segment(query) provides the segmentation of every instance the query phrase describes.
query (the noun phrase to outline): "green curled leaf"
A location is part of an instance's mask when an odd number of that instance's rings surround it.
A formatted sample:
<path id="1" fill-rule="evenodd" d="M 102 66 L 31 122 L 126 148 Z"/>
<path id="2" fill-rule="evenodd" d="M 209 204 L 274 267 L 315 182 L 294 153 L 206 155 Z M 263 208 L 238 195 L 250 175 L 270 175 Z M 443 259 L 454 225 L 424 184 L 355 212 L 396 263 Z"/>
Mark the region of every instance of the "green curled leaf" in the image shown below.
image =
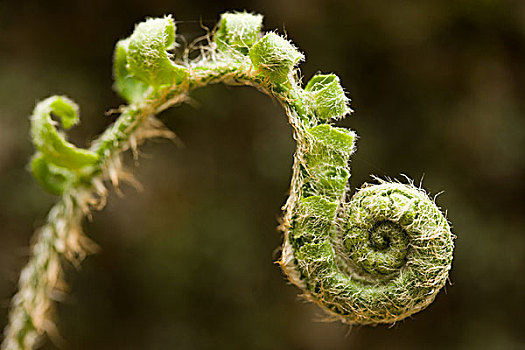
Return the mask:
<path id="1" fill-rule="evenodd" d="M 309 150 L 305 157 L 307 167 L 311 168 L 328 163 L 334 166 L 338 166 L 347 167 L 349 159 L 354 150 L 355 133 L 348 129 L 335 127 L 327 124 L 322 124 L 307 130 L 310 137 L 310 143 Z"/>
<path id="2" fill-rule="evenodd" d="M 137 25 L 133 33 L 129 39 L 127 54 L 127 60 L 129 72 L 135 77 L 148 85 L 157 87 L 163 85 L 172 85 L 181 83 L 188 74 L 184 67 L 173 63 L 170 59 L 166 51 L 173 47 L 175 40 L 175 25 L 171 17 L 149 19 Z"/>
<path id="3" fill-rule="evenodd" d="M 351 110 L 348 105 L 349 100 L 346 96 L 342 87 L 338 76 L 334 74 L 330 74 L 326 75 L 317 75 L 311 78 L 304 90 L 310 92 L 313 99 L 316 114 L 320 121 L 325 122 L 333 118 L 341 117 L 351 112 Z"/>
<path id="4" fill-rule="evenodd" d="M 34 177 L 43 188 L 52 194 L 57 195 L 61 195 L 67 185 L 73 178 L 73 174 L 64 168 L 58 167 L 48 162 L 48 160 L 39 152 L 33 156 L 30 164 L 31 170 Z"/>
<path id="5" fill-rule="evenodd" d="M 354 150 L 355 133 L 348 129 L 335 127 L 327 124 L 323 124 L 307 129 L 309 146 L 304 158 L 303 171 L 304 185 L 302 190 L 303 196 L 321 196 L 331 201 L 337 201 L 342 199 L 350 174 L 348 167 L 348 162 Z"/>
<path id="6" fill-rule="evenodd" d="M 281 83 L 285 82 L 289 79 L 289 75 L 297 63 L 305 57 L 288 41 L 275 33 L 270 32 L 254 44 L 249 53 L 253 67 L 258 70 L 272 81 L 277 83 Z"/>
<path id="7" fill-rule="evenodd" d="M 32 140 L 36 147 L 49 162 L 64 168 L 77 169 L 85 166 L 94 164 L 98 161 L 98 157 L 95 153 L 88 150 L 78 148 L 72 144 L 66 141 L 63 135 L 56 130 L 56 123 L 51 117 L 52 114 L 59 118 L 64 129 L 68 129 L 79 122 L 78 111 L 78 107 L 75 102 L 64 96 L 52 96 L 42 101 L 37 104 L 31 117 L 31 128 Z"/>
<path id="8" fill-rule="evenodd" d="M 259 38 L 262 25 L 263 16 L 259 14 L 252 14 L 244 12 L 242 13 L 225 13 L 221 15 L 218 29 L 215 34 L 214 39 L 220 51 L 226 51 L 231 48 L 235 49 L 245 55 L 247 55 L 250 47 L 252 47 Z"/>
<path id="9" fill-rule="evenodd" d="M 115 47 L 113 70 L 114 80 L 115 78 L 114 88 L 117 93 L 129 102 L 137 101 L 141 99 L 148 88 L 143 82 L 133 77 L 127 67 L 128 63 L 127 55 L 130 39 L 128 38 L 118 41 Z"/>
<path id="10" fill-rule="evenodd" d="M 341 196 L 343 195 L 350 176 L 349 171 L 343 166 L 324 164 L 316 164 L 318 165 L 308 167 L 308 169 L 304 171 L 304 185 L 302 191 L 303 197 L 308 197 L 318 195 L 332 201 L 340 200 Z"/>

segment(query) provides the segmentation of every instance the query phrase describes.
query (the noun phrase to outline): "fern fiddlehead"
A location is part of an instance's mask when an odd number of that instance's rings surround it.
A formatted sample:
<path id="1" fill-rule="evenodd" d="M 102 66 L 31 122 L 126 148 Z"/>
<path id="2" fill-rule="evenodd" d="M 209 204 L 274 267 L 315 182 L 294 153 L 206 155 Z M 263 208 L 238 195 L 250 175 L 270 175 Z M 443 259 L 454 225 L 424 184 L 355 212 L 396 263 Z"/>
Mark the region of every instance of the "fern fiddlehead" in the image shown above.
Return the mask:
<path id="1" fill-rule="evenodd" d="M 56 129 L 52 114 L 60 118 L 65 130 L 78 122 L 78 108 L 74 102 L 63 96 L 51 97 L 37 104 L 32 119 L 32 135 L 37 151 L 31 163 L 34 176 L 45 189 L 61 197 L 48 216 L 47 223 L 37 232 L 31 258 L 21 274 L 18 293 L 13 297 L 9 324 L 5 331 L 3 349 L 32 349 L 42 334 L 54 335 L 52 291 L 60 287 L 60 256 L 78 264 L 95 247 L 81 232 L 82 219 L 93 209 L 103 207 L 107 191 L 105 185 L 108 181 L 116 185 L 122 180 L 131 180 L 132 176 L 122 168 L 121 152 L 135 148 L 147 138 L 173 136 L 153 115 L 183 101 L 191 90 L 215 83 L 252 86 L 276 98 L 285 110 L 297 141 L 290 194 L 284 208 L 284 245 L 280 264 L 290 280 L 304 291 L 306 296 L 343 322 L 354 324 L 392 323 L 425 308 L 434 298 L 447 279 L 452 259 L 453 237 L 445 217 L 423 191 L 410 185 L 384 182 L 362 188 L 347 202 L 350 157 L 354 151 L 355 133 L 347 129 L 333 126 L 333 122 L 350 113 L 349 101 L 335 74 L 316 74 L 302 89 L 296 65 L 305 57 L 290 42 L 274 32 L 261 34 L 262 16 L 245 13 L 224 13 L 211 41 L 200 47 L 201 55 L 193 60 L 187 54 L 175 62 L 169 53 L 175 42 L 175 23 L 171 17 L 149 19 L 137 26 L 131 36 L 116 43 L 114 59 L 115 90 L 130 104 L 120 108 L 121 115 L 87 150 L 75 147 Z"/>

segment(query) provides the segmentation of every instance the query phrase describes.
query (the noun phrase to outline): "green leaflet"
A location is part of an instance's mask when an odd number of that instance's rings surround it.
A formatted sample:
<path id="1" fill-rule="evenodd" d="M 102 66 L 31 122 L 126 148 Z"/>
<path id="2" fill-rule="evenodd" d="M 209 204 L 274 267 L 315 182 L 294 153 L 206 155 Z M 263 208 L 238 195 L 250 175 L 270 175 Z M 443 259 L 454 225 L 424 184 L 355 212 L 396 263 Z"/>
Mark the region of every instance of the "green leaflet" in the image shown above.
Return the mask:
<path id="1" fill-rule="evenodd" d="M 263 38 L 256 42 L 250 50 L 249 54 L 254 68 L 260 71 L 271 82 L 280 84 L 289 80 L 293 69 L 298 62 L 305 58 L 291 43 L 275 33 L 271 32 L 266 34 Z"/>
<path id="2" fill-rule="evenodd" d="M 215 34 L 214 40 L 217 44 L 219 50 L 230 53 L 239 52 L 244 55 L 248 54 L 249 50 L 259 38 L 262 25 L 263 15 L 254 15 L 247 13 L 225 13 L 221 15 L 218 29 Z"/>
<path id="3" fill-rule="evenodd" d="M 322 124 L 307 130 L 309 144 L 304 156 L 305 161 L 303 167 L 304 184 L 302 193 L 306 196 L 315 195 L 320 195 L 333 201 L 337 201 L 341 199 L 350 176 L 350 172 L 348 168 L 348 163 L 350 156 L 353 152 L 355 135 L 352 131 L 341 128 L 337 128 L 327 124 Z"/>
<path id="4" fill-rule="evenodd" d="M 114 89 L 125 99 L 130 103 L 141 100 L 149 87 L 141 81 L 133 77 L 128 68 L 128 60 L 127 58 L 130 39 L 128 38 L 119 41 L 115 47 L 113 69 L 115 83 L 114 84 Z"/>
<path id="5" fill-rule="evenodd" d="M 168 16 L 163 18 L 149 19 L 137 25 L 133 33 L 129 39 L 127 54 L 127 67 L 134 77 L 153 87 L 158 87 L 162 85 L 173 85 L 181 83 L 188 74 L 186 70 L 182 65 L 174 64 L 170 59 L 166 51 L 172 48 L 175 42 L 175 25 L 172 18 Z"/>
<path id="6" fill-rule="evenodd" d="M 78 111 L 78 106 L 71 100 L 64 96 L 52 96 L 38 103 L 31 117 L 31 133 L 33 142 L 39 152 L 32 158 L 31 167 L 34 176 L 45 189 L 54 194 L 60 194 L 64 190 L 64 186 L 71 181 L 74 176 L 73 173 L 84 167 L 92 165 L 98 162 L 99 158 L 94 152 L 79 148 L 66 141 L 63 135 L 56 130 L 56 123 L 52 118 L 52 114 L 59 118 L 64 129 L 68 129 L 75 125 L 79 122 Z"/>
<path id="7" fill-rule="evenodd" d="M 333 118 L 341 119 L 345 115 L 351 112 L 351 110 L 348 106 L 348 99 L 345 95 L 344 91 L 340 84 L 339 77 L 333 74 L 327 75 L 317 75 L 311 78 L 304 90 L 310 92 L 313 99 L 316 113 L 321 122 L 326 122 Z"/>
<path id="8" fill-rule="evenodd" d="M 88 165 L 92 165 L 97 162 L 98 156 L 92 152 L 87 150 L 78 148 L 66 141 L 63 135 L 56 130 L 55 123 L 50 116 L 53 114 L 60 118 L 64 129 L 68 129 L 78 123 L 78 106 L 72 101 L 66 97 L 62 96 L 52 96 L 38 103 L 34 110 L 31 120 L 31 132 L 33 141 L 37 149 L 42 153 L 43 157 L 51 163 L 64 168 L 77 169 Z"/>

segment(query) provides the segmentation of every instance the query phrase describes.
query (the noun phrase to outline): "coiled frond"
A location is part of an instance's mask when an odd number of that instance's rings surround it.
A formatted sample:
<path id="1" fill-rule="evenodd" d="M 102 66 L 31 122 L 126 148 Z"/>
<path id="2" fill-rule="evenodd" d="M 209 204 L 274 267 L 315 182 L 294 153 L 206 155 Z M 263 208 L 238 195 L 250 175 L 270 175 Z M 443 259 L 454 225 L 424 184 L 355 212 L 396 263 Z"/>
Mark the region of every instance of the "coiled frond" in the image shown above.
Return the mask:
<path id="1" fill-rule="evenodd" d="M 103 208 L 107 192 L 105 185 L 109 182 L 116 186 L 121 180 L 133 181 L 132 175 L 122 168 L 121 153 L 129 149 L 135 150 L 141 142 L 150 137 L 173 137 L 154 116 L 169 107 L 181 103 L 192 90 L 216 83 L 253 86 L 278 100 L 285 111 L 297 141 L 289 199 L 285 203 L 282 228 L 284 235 L 283 253 L 279 263 L 291 281 L 304 291 L 305 295 L 335 317 L 348 324 L 393 323 L 425 308 L 434 298 L 446 281 L 452 260 L 453 238 L 446 218 L 424 191 L 411 185 L 381 181 L 377 185 L 366 185 L 349 200 L 350 157 L 355 151 L 356 134 L 351 130 L 332 125 L 351 112 L 348 98 L 336 74 L 320 74 L 311 78 L 304 88 L 298 79 L 300 75 L 297 66 L 305 57 L 292 43 L 275 32 L 261 33 L 262 16 L 245 12 L 222 14 L 217 31 L 210 36 L 209 45 L 200 48 L 201 55 L 191 60 L 188 55 L 177 61 L 172 58 L 175 40 L 175 24 L 171 16 L 148 20 L 137 25 L 132 35 L 116 43 L 114 59 L 115 90 L 130 104 L 119 108 L 121 116 L 85 150 L 68 143 L 58 130 L 52 116 L 59 117 L 65 130 L 78 122 L 78 106 L 66 97 L 53 96 L 37 104 L 32 119 L 32 136 L 37 152 L 32 161 L 32 170 L 38 181 L 50 192 L 61 196 L 57 205 L 51 210 L 46 225 L 38 231 L 32 256 L 20 279 L 18 292 L 13 299 L 9 322 L 2 349 L 32 349 L 40 335 L 53 331 L 51 293 L 59 284 L 61 255 L 76 263 L 93 249 L 81 232 L 81 220 L 93 210 Z"/>

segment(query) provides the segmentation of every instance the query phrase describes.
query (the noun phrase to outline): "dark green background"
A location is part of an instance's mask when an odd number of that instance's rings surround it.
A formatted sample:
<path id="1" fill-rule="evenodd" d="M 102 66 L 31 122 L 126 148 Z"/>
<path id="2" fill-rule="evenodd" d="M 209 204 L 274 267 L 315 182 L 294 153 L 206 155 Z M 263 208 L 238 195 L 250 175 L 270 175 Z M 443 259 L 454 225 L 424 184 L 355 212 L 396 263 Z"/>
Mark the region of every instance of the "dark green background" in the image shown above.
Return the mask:
<path id="1" fill-rule="evenodd" d="M 341 1 L 319 0 L 283 1 L 77 1 L 20 1 L 0 1 L 0 270 L 1 326 L 6 322 L 6 309 L 20 269 L 26 261 L 30 237 L 55 199 L 40 189 L 25 168 L 32 151 L 28 118 L 36 101 L 52 94 L 67 94 L 81 106 L 82 125 L 70 132 L 71 139 L 84 147 L 114 119 L 103 112 L 122 103 L 111 89 L 111 61 L 114 42 L 130 34 L 134 24 L 145 17 L 173 13 L 180 33 L 191 39 L 203 34 L 198 21 L 211 28 L 222 11 L 247 9 L 265 14 L 265 29 L 279 29 L 307 54 L 301 67 L 305 81 L 318 71 L 338 73 L 356 112 L 342 123 L 359 133 L 358 150 L 352 159 L 352 189 L 372 180 L 370 175 L 403 179 L 403 173 L 435 195 L 443 191 L 436 202 L 446 210 L 457 238 L 451 282 L 427 310 L 391 327 L 353 327 L 325 322 L 317 307 L 302 302 L 295 287 L 288 284 L 276 263 L 281 236 L 276 228 L 289 183 L 294 146 L 290 129 L 278 104 L 253 89 L 216 86 L 193 93 L 199 107 L 181 106 L 159 116 L 185 143 L 182 148 L 165 141 L 152 141 L 142 148 L 143 156 L 135 173 L 146 189 L 138 194 L 132 187 L 123 187 L 124 197 L 112 195 L 106 209 L 85 225 L 87 233 L 103 248 L 99 254 L 88 258 L 79 271 L 66 267 L 71 292 L 59 308 L 59 326 L 69 349 L 516 349 L 525 347 L 525 180 L 525 1 L 456 0 L 452 1 Z"/>

